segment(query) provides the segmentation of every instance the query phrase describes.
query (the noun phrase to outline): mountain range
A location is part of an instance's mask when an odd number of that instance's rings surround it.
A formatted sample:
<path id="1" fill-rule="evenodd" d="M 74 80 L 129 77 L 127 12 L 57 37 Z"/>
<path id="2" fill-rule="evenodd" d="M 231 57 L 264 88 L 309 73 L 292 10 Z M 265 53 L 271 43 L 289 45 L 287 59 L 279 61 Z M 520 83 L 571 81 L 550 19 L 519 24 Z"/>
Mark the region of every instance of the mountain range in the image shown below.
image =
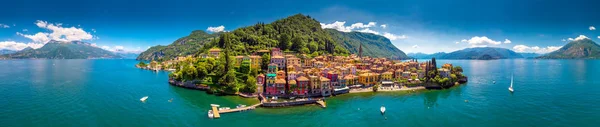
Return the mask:
<path id="1" fill-rule="evenodd" d="M 524 57 L 520 54 L 508 49 L 503 48 L 489 47 L 477 47 L 473 48 L 468 48 L 448 53 L 441 52 L 433 54 L 414 53 L 410 53 L 409 56 L 414 57 L 412 58 L 425 59 L 433 58 L 440 59 L 479 59 L 483 60 L 492 59 L 507 59 L 518 58 L 522 58 Z"/>
<path id="2" fill-rule="evenodd" d="M 55 41 L 54 40 L 47 43 L 42 47 L 38 49 L 34 49 L 29 47 L 24 49 L 20 51 L 9 54 L 5 54 L 0 57 L 6 58 L 19 59 L 32 59 L 30 58 L 37 59 L 79 59 L 102 58 L 122 58 L 114 53 L 91 45 L 90 43 L 78 41 L 65 42 Z"/>
<path id="3" fill-rule="evenodd" d="M 333 29 L 326 29 L 327 32 L 332 36 L 334 40 L 348 50 L 350 53 L 357 54 L 359 53 L 359 49 L 362 44 L 363 51 L 363 55 L 366 56 L 378 57 L 395 58 L 404 59 L 408 57 L 404 52 L 400 50 L 395 46 L 394 46 L 388 38 L 378 35 L 370 33 L 356 32 L 343 32 Z"/>
<path id="4" fill-rule="evenodd" d="M 186 36 L 178 39 L 171 44 L 164 46 L 159 45 L 151 47 L 145 51 L 139 54 L 136 59 L 139 60 L 166 60 L 174 58 L 178 56 L 184 56 L 196 54 L 204 45 L 212 40 L 216 39 L 222 32 L 217 33 L 209 34 L 201 30 L 197 30 Z"/>
<path id="5" fill-rule="evenodd" d="M 363 52 L 364 56 L 387 57 L 393 56 L 397 58 L 408 58 L 403 52 L 391 44 L 390 40 L 382 36 L 368 33 L 350 32 L 341 32 L 330 29 L 322 29 L 318 21 L 307 15 L 298 14 L 286 18 L 280 19 L 268 24 L 260 22 L 254 25 L 237 29 L 226 33 L 217 33 L 209 34 L 200 30 L 195 31 L 191 34 L 176 41 L 166 46 L 154 46 L 140 54 L 137 58 L 139 60 L 167 60 L 178 56 L 193 55 L 197 55 L 203 53 L 207 53 L 209 48 L 216 47 L 223 48 L 225 41 L 231 41 L 232 45 L 230 48 L 233 55 L 246 55 L 251 54 L 259 50 L 273 48 L 279 48 L 286 51 L 311 54 L 321 54 L 326 53 L 340 55 L 353 53 L 357 53 L 361 43 L 363 47 Z M 227 39 L 223 38 L 227 35 Z"/>
<path id="6" fill-rule="evenodd" d="M 17 52 L 18 51 L 5 49 L 0 49 L 0 55 L 9 54 Z"/>
<path id="7" fill-rule="evenodd" d="M 599 59 L 600 57 L 600 45 L 599 45 L 593 41 L 587 38 L 583 39 L 581 39 L 572 41 L 567 44 L 559 49 L 555 51 L 549 53 L 542 56 L 537 57 L 537 58 L 546 59 Z"/>

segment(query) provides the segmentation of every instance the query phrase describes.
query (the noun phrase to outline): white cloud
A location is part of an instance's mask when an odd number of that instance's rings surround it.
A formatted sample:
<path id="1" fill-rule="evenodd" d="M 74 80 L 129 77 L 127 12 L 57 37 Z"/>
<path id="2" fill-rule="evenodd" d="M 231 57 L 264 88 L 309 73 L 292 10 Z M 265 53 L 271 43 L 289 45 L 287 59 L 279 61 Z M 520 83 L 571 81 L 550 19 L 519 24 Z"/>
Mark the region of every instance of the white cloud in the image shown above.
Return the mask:
<path id="1" fill-rule="evenodd" d="M 419 48 L 419 46 L 417 45 L 413 45 L 412 48 Z"/>
<path id="2" fill-rule="evenodd" d="M 207 31 L 212 32 L 223 32 L 225 28 L 222 24 L 221 26 L 213 27 L 209 27 L 208 26 Z"/>
<path id="3" fill-rule="evenodd" d="M 386 32 L 384 32 L 383 36 L 391 40 L 404 39 L 408 38 L 407 37 L 406 35 L 397 35 Z"/>
<path id="4" fill-rule="evenodd" d="M 472 46 L 479 47 L 490 45 L 498 45 L 502 43 L 501 41 L 495 41 L 485 36 L 479 37 L 480 36 L 475 36 L 468 40 L 466 39 L 461 40 L 461 42 L 466 42 L 472 45 Z M 510 40 L 506 39 L 505 42 L 509 42 L 510 44 Z"/>
<path id="5" fill-rule="evenodd" d="M 50 33 L 38 32 L 37 34 L 33 35 L 29 35 L 18 33 L 17 34 L 30 39 L 35 42 L 47 43 L 48 41 L 53 40 L 65 42 L 76 41 L 89 40 L 93 38 L 93 35 L 92 35 L 81 28 L 71 27 L 64 27 L 63 28 L 62 23 L 52 24 L 54 23 L 49 23 L 45 21 L 37 20 L 35 24 L 39 27 L 45 29 L 52 31 Z"/>
<path id="6" fill-rule="evenodd" d="M 568 41 L 573 41 L 575 39 L 572 38 L 568 38 Z"/>
<path id="7" fill-rule="evenodd" d="M 328 28 L 331 29 L 335 29 L 339 31 L 346 32 L 357 31 L 361 32 L 362 31 L 368 31 L 369 33 L 373 33 L 373 31 L 367 28 L 370 28 L 376 26 L 377 23 L 375 22 L 369 22 L 366 24 L 360 22 L 356 23 L 353 24 L 349 26 L 345 26 L 346 21 L 335 21 L 334 23 L 328 24 L 320 23 L 322 28 L 324 29 Z M 381 26 L 385 28 L 385 24 Z M 357 30 L 360 29 L 362 30 Z"/>
<path id="8" fill-rule="evenodd" d="M 383 32 L 383 34 L 380 32 L 371 29 L 369 29 L 377 26 L 377 22 L 368 22 L 367 24 L 359 22 L 353 24 L 349 26 L 345 26 L 346 21 L 336 21 L 330 24 L 320 23 L 322 28 L 325 29 L 334 29 L 343 32 L 351 32 L 353 31 L 367 33 L 371 33 L 384 36 L 385 37 L 391 40 L 404 39 L 408 38 L 407 37 L 406 35 L 397 35 L 387 32 Z M 383 28 L 387 28 L 387 24 L 383 24 L 379 26 Z"/>
<path id="9" fill-rule="evenodd" d="M 505 39 L 504 43 L 507 44 L 511 43 L 513 42 L 508 39 Z"/>
<path id="10" fill-rule="evenodd" d="M 459 41 L 455 41 L 455 44 L 459 44 L 460 42 Z"/>
<path id="11" fill-rule="evenodd" d="M 24 29 L 21 31 L 26 32 L 28 31 L 28 29 Z"/>
<path id="12" fill-rule="evenodd" d="M 375 31 L 368 29 L 370 28 L 364 28 L 366 29 L 358 30 L 358 32 L 369 33 L 378 34 L 380 33 Z"/>
<path id="13" fill-rule="evenodd" d="M 9 28 L 11 27 L 5 24 L 0 24 L 0 28 Z"/>
<path id="14" fill-rule="evenodd" d="M 24 37 L 27 38 L 31 39 L 32 41 L 38 43 L 42 43 L 44 44 L 50 41 L 51 39 L 50 40 L 49 35 L 48 33 L 44 33 L 40 32 L 36 34 L 32 35 L 27 35 L 17 32 L 16 34 Z"/>
<path id="15" fill-rule="evenodd" d="M 12 41 L 2 41 L 4 42 L 0 42 L 0 49 L 17 50 L 21 50 L 25 48 L 30 47 L 35 49 L 40 48 L 44 45 L 43 44 L 33 43 L 24 43 Z"/>
<path id="16" fill-rule="evenodd" d="M 96 30 L 94 29 L 92 29 L 91 28 L 92 32 L 96 33 Z"/>
<path id="17" fill-rule="evenodd" d="M 359 22 L 359 23 L 352 24 L 350 27 L 350 29 L 354 29 L 367 28 L 372 27 L 376 25 L 376 22 L 369 22 L 369 23 L 365 25 L 365 24 Z"/>
<path id="18" fill-rule="evenodd" d="M 99 46 L 95 43 L 91 43 L 91 46 L 96 47 L 97 47 Z"/>
<path id="19" fill-rule="evenodd" d="M 350 32 L 353 30 L 349 28 L 351 27 L 347 27 L 344 25 L 346 22 L 335 21 L 334 23 L 328 24 L 320 23 L 322 28 L 325 29 L 335 29 L 339 31 L 346 32 Z"/>
<path id="20" fill-rule="evenodd" d="M 597 29 L 593 26 L 591 26 L 590 25 L 589 30 L 595 30 Z"/>
<path id="21" fill-rule="evenodd" d="M 600 36 L 596 37 L 599 39 L 600 39 Z"/>
<path id="22" fill-rule="evenodd" d="M 525 53 L 523 52 L 530 53 L 539 53 L 541 54 L 548 53 L 559 49 L 563 46 L 548 46 L 544 48 L 540 48 L 539 46 L 532 46 L 532 47 L 524 45 L 517 45 L 513 47 L 513 50 L 516 52 Z"/>
<path id="23" fill-rule="evenodd" d="M 106 50 L 111 51 L 112 49 L 108 46 L 101 46 L 101 48 Z"/>
<path id="24" fill-rule="evenodd" d="M 565 39 L 560 40 L 564 42 L 567 40 Z"/>
<path id="25" fill-rule="evenodd" d="M 578 37 L 574 39 L 575 41 L 579 40 L 590 39 L 584 35 L 579 35 Z"/>

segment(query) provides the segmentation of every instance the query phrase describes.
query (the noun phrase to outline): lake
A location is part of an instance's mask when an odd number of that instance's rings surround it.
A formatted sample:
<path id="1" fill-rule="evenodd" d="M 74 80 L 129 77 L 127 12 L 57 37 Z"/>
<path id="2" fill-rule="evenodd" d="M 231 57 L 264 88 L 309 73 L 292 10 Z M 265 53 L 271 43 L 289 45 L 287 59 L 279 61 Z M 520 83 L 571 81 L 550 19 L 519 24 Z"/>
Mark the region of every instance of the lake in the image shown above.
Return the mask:
<path id="1" fill-rule="evenodd" d="M 136 60 L 0 60 L 0 127 L 23 126 L 200 126 L 362 126 L 513 126 L 598 126 L 600 117 L 600 73 L 600 60 L 536 60 L 524 59 L 483 61 L 479 60 L 437 60 L 438 65 L 445 63 L 462 66 L 469 79 L 469 83 L 444 90 L 409 92 L 394 92 L 349 94 L 327 98 L 327 108 L 321 108 L 315 105 L 283 108 L 260 108 L 250 111 L 228 114 L 222 114 L 220 119 L 208 119 L 207 114 L 211 104 L 234 107 L 238 104 L 250 105 L 258 102 L 257 100 L 241 98 L 236 96 L 214 96 L 201 91 L 187 89 L 170 86 L 167 82 L 168 72 L 154 72 L 135 68 Z M 514 94 L 508 93 L 511 75 L 514 75 Z M 380 115 L 379 108 L 383 104 L 387 109 L 385 115 Z M 138 101 L 142 96 L 150 96 L 145 103 Z"/>

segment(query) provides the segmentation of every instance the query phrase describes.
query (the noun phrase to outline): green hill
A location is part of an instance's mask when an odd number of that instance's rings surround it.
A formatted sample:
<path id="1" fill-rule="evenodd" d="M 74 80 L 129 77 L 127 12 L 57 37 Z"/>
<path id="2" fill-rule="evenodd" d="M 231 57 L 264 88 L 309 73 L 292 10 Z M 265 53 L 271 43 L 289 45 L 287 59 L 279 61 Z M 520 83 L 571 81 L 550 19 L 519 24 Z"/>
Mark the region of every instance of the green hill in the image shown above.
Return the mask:
<path id="1" fill-rule="evenodd" d="M 262 23 L 258 23 L 252 26 L 237 29 L 231 32 L 226 33 L 228 38 L 223 39 L 221 34 L 221 39 L 216 43 L 211 43 L 205 47 L 209 47 L 216 46 L 225 49 L 230 49 L 228 48 L 224 48 L 224 41 L 227 40 L 231 41 L 232 46 L 230 48 L 233 54 L 233 55 L 250 54 L 258 50 L 277 47 L 285 51 L 291 51 L 299 53 L 313 53 L 317 52 L 319 53 L 348 54 L 348 50 L 338 45 L 331 37 L 328 32 L 322 29 L 319 22 L 309 16 L 306 16 L 301 14 L 297 14 L 283 19 L 277 20 L 269 24 Z"/>
<path id="2" fill-rule="evenodd" d="M 196 54 L 205 44 L 218 37 L 222 33 L 217 33 L 209 34 L 201 30 L 196 30 L 189 35 L 181 38 L 166 46 L 162 46 L 160 45 L 151 47 L 145 51 L 139 54 L 139 56 L 135 59 L 140 60 L 166 60 L 174 58 L 178 56 L 183 56 Z"/>
<path id="3" fill-rule="evenodd" d="M 365 56 L 394 58 L 398 58 L 403 59 L 408 58 L 406 54 L 391 43 L 389 39 L 382 36 L 370 33 L 354 32 L 343 32 L 332 29 L 325 29 L 334 39 L 337 42 L 351 53 L 358 54 L 360 45 L 362 44 L 363 50 L 363 55 Z"/>
<path id="4" fill-rule="evenodd" d="M 478 47 L 474 48 L 468 48 L 448 53 L 439 57 L 439 59 L 505 59 L 520 58 L 524 58 L 520 54 L 508 49 L 503 48 L 485 47 Z"/>
<path id="5" fill-rule="evenodd" d="M 99 58 L 119 58 L 121 57 L 111 52 L 97 47 L 91 46 L 91 44 L 86 42 L 75 41 L 69 42 L 65 42 L 51 41 L 46 44 L 42 47 L 38 49 L 27 48 L 12 54 L 2 55 L 7 58 L 22 59 L 36 58 L 47 59 L 78 59 Z"/>
<path id="6" fill-rule="evenodd" d="M 327 29 L 327 30 L 322 29 L 320 23 L 312 17 L 300 14 L 297 14 L 292 16 L 277 20 L 268 24 L 260 22 L 251 26 L 236 29 L 230 32 L 223 33 L 209 34 L 199 30 L 166 46 L 154 46 L 143 52 L 136 58 L 139 60 L 166 60 L 174 58 L 178 56 L 193 55 L 197 55 L 201 53 L 207 53 L 209 48 L 217 47 L 231 51 L 231 55 L 244 55 L 251 54 L 261 49 L 279 48 L 285 51 L 289 51 L 298 53 L 317 54 L 323 54 L 325 53 L 337 55 L 346 55 L 352 53 L 358 53 L 359 43 L 363 44 L 363 55 L 367 56 L 384 57 L 407 58 L 406 54 L 391 44 L 390 40 L 382 36 L 366 33 L 353 32 L 347 33 Z M 232 46 L 225 48 L 225 41 L 229 41 Z"/>
<path id="7" fill-rule="evenodd" d="M 536 58 L 547 59 L 596 59 L 600 58 L 600 46 L 596 43 L 589 39 L 580 39 L 582 40 L 578 40 L 570 42 L 564 46 L 557 50 L 542 56 Z"/>

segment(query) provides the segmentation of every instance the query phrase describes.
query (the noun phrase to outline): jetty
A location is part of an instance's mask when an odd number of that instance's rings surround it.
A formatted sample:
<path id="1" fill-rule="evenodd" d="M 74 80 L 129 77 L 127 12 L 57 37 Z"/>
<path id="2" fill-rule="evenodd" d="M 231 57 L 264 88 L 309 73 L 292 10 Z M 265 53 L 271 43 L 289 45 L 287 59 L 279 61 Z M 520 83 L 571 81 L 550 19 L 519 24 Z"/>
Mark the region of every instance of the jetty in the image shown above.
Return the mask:
<path id="1" fill-rule="evenodd" d="M 237 112 L 245 111 L 250 110 L 256 109 L 256 107 L 260 106 L 264 103 L 260 102 L 262 103 L 255 104 L 250 106 L 240 107 L 232 109 L 223 109 L 219 110 L 218 107 L 218 105 L 211 105 L 212 107 L 212 111 L 215 119 L 216 118 L 220 118 L 220 114 L 230 113 Z"/>

